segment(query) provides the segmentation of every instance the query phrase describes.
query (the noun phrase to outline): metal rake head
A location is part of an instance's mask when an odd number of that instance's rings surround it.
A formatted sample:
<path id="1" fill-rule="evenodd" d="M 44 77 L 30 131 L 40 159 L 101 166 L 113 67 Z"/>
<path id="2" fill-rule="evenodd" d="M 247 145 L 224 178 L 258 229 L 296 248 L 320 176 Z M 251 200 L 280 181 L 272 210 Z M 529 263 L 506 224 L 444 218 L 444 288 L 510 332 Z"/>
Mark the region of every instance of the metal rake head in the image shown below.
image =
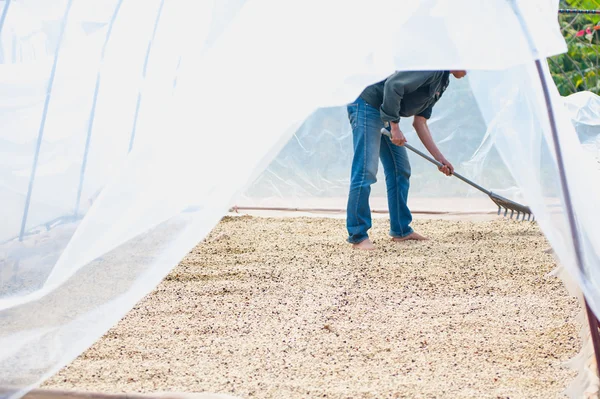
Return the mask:
<path id="1" fill-rule="evenodd" d="M 494 203 L 498 206 L 498 215 L 501 215 L 503 207 L 504 208 L 504 212 L 503 216 L 507 217 L 508 216 L 512 219 L 516 211 L 516 220 L 519 220 L 520 215 L 522 221 L 535 221 L 535 217 L 532 213 L 530 208 L 505 198 L 494 193 L 490 193 L 490 197 Z M 510 211 L 510 216 L 509 213 L 509 209 Z M 527 219 L 524 218 L 527 216 Z"/>

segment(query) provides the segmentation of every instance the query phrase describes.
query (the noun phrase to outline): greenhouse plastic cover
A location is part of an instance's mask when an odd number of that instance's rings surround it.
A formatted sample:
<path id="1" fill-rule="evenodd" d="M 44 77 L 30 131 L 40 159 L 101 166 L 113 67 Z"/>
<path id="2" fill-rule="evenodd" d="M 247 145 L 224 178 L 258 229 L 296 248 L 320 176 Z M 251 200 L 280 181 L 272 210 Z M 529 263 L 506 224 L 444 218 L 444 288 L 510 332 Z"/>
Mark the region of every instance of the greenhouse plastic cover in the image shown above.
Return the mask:
<path id="1" fill-rule="evenodd" d="M 528 204 L 559 258 L 580 285 L 596 314 L 600 314 L 600 215 L 596 209 L 600 196 L 598 163 L 599 99 L 588 92 L 561 99 L 544 64 L 543 73 L 549 84 L 584 261 L 584 270 L 577 268 L 544 98 L 534 61 L 566 51 L 565 44 L 557 25 L 557 1 L 375 0 L 368 2 L 331 1 L 227 0 L 194 2 L 185 0 L 0 0 L 0 213 L 0 384 L 6 397 L 18 397 L 54 373 L 85 350 L 152 289 L 204 237 L 233 204 L 341 204 L 348 186 L 350 142 L 344 104 L 354 100 L 363 88 L 399 69 L 468 69 L 468 81 L 454 79 L 429 122 L 442 151 L 461 172 L 500 194 Z M 446 210 L 480 195 L 413 157 L 412 197 L 418 205 L 439 197 Z M 528 41 L 517 14 L 533 39 Z M 417 137 L 411 132 L 407 139 L 414 144 Z M 402 121 L 408 134 L 411 120 Z"/>

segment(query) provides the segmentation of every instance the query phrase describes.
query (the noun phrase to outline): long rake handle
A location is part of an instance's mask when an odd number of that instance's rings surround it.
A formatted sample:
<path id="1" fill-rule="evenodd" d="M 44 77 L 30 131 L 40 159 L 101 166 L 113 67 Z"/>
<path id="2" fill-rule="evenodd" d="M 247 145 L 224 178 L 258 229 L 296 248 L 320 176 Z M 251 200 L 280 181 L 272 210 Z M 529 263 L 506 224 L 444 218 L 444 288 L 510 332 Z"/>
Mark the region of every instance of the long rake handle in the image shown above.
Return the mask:
<path id="1" fill-rule="evenodd" d="M 413 147 L 407 143 L 405 143 L 404 146 L 405 147 L 418 155 L 439 167 L 443 167 L 444 165 L 428 155 Z M 491 192 L 482 187 L 463 176 L 458 173 L 454 172 L 452 175 L 463 181 L 478 190 L 490 196 Z M 391 139 L 391 132 L 385 128 L 381 128 L 381 133 L 385 135 Z"/>

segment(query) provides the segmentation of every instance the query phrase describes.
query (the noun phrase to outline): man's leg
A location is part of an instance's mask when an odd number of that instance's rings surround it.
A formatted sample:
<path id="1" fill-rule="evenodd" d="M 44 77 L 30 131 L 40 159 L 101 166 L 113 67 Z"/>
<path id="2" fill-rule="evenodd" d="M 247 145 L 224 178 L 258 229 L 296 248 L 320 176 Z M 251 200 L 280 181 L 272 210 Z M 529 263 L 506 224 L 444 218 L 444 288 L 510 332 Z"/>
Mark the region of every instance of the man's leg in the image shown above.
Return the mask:
<path id="1" fill-rule="evenodd" d="M 425 238 L 414 232 L 410 225 L 412 221 L 412 215 L 407 205 L 408 195 L 410 184 L 411 168 L 406 148 L 400 146 L 394 145 L 388 137 L 381 135 L 381 149 L 380 154 L 385 173 L 390 217 L 390 234 L 395 241 L 414 240 L 420 240 Z"/>
<path id="2" fill-rule="evenodd" d="M 348 105 L 348 113 L 353 133 L 353 139 L 354 155 L 352 164 L 350 189 L 347 207 L 347 219 L 348 241 L 361 249 L 374 249 L 368 238 L 368 231 L 372 226 L 369 198 L 372 184 L 376 182 L 380 147 L 380 130 L 381 125 L 379 110 L 369 105 L 360 98 L 353 103 Z"/>

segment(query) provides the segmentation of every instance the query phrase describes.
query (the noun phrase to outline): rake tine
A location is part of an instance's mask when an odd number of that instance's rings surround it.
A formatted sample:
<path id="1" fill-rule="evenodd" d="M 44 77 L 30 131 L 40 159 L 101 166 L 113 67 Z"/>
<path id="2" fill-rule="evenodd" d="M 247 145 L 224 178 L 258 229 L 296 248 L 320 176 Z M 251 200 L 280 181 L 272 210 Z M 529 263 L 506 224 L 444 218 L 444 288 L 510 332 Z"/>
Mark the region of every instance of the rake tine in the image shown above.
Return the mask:
<path id="1" fill-rule="evenodd" d="M 508 208 L 505 208 L 504 217 L 506 217 L 507 216 Z"/>
<path id="2" fill-rule="evenodd" d="M 501 208 L 502 210 L 501 206 L 498 206 L 498 210 L 497 215 L 500 215 L 501 213 Z"/>
<path id="3" fill-rule="evenodd" d="M 510 218 L 512 219 L 513 218 L 514 210 L 511 210 Z"/>
<path id="4" fill-rule="evenodd" d="M 518 221 L 521 214 L 520 211 L 517 211 L 516 221 L 517 220 Z"/>

